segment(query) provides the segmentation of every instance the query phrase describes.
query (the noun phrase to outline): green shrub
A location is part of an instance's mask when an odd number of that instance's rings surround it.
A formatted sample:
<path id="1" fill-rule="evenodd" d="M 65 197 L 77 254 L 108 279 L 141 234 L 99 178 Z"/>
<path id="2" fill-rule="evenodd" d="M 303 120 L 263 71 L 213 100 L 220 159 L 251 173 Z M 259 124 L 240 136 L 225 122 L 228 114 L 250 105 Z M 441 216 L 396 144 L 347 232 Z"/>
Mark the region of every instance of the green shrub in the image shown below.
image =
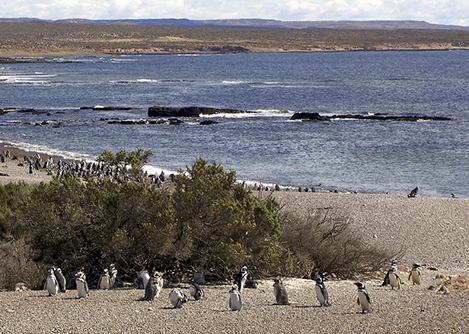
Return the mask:
<path id="1" fill-rule="evenodd" d="M 187 168 L 186 173 L 179 173 L 175 179 L 174 202 L 177 228 L 176 249 L 175 256 L 178 261 L 189 262 L 192 268 L 201 265 L 208 267 L 214 277 L 220 279 L 226 279 L 230 277 L 234 270 L 245 264 L 259 273 L 269 271 L 271 248 L 276 246 L 281 230 L 281 223 L 278 204 L 273 198 L 259 199 L 237 182 L 235 171 L 226 172 L 221 165 L 214 163 L 210 165 L 202 159 L 198 159 L 192 168 Z"/>

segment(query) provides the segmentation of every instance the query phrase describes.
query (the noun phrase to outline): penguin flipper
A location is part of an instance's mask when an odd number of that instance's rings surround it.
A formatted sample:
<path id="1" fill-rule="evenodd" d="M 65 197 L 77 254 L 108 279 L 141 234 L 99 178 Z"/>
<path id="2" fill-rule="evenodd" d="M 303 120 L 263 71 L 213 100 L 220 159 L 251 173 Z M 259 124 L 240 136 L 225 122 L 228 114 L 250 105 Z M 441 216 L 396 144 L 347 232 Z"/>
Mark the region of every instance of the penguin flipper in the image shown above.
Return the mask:
<path id="1" fill-rule="evenodd" d="M 371 305 L 371 298 L 367 292 L 365 290 L 365 295 L 367 300 L 370 305 Z"/>
<path id="2" fill-rule="evenodd" d="M 385 286 L 390 284 L 389 273 L 389 271 L 388 271 L 385 276 L 384 281 L 383 280 L 382 286 Z"/>
<path id="3" fill-rule="evenodd" d="M 360 305 L 360 301 L 358 296 L 357 299 L 357 304 Z"/>

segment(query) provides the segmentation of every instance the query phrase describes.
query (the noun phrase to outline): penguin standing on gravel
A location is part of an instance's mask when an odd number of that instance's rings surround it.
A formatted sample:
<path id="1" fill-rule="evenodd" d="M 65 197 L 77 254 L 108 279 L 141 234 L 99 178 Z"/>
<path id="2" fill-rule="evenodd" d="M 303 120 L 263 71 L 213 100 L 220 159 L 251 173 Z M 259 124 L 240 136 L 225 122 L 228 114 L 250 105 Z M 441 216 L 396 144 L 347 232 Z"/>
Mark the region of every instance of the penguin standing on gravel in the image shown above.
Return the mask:
<path id="1" fill-rule="evenodd" d="M 49 296 L 55 295 L 57 294 L 59 290 L 59 286 L 55 275 L 54 273 L 54 269 L 52 268 L 51 267 L 48 271 L 46 281 L 46 285 Z"/>
<path id="2" fill-rule="evenodd" d="M 279 279 L 275 277 L 273 286 L 274 290 L 274 294 L 276 299 L 276 303 L 279 305 L 289 305 L 288 295 L 284 285 L 283 286 L 283 282 Z"/>
<path id="3" fill-rule="evenodd" d="M 382 286 L 390 285 L 390 280 L 389 275 L 393 270 L 395 267 L 397 272 L 397 262 L 394 258 L 391 263 L 391 267 L 387 272 L 383 281 Z"/>
<path id="4" fill-rule="evenodd" d="M 61 269 L 59 268 L 54 267 L 54 274 L 57 280 L 59 287 L 60 292 L 65 293 L 66 291 L 66 280 L 63 274 Z"/>
<path id="5" fill-rule="evenodd" d="M 232 311 L 241 311 L 243 306 L 242 296 L 238 290 L 238 286 L 236 285 L 234 285 L 230 291 L 229 294 L 229 305 Z"/>
<path id="6" fill-rule="evenodd" d="M 421 283 L 421 265 L 418 263 L 414 263 L 412 268 L 409 274 L 408 280 L 410 281 L 412 278 L 412 284 L 415 285 L 420 285 Z"/>
<path id="7" fill-rule="evenodd" d="M 75 276 L 76 286 L 78 294 L 78 298 L 88 298 L 89 294 L 88 285 L 86 281 L 86 277 L 85 273 L 81 270 L 80 269 Z"/>
<path id="8" fill-rule="evenodd" d="M 109 271 L 106 267 L 101 274 L 101 275 L 98 281 L 97 288 L 103 290 L 109 290 L 111 287 Z"/>
<path id="9" fill-rule="evenodd" d="M 363 314 L 371 310 L 371 299 L 368 293 L 365 289 L 365 288 L 364 284 L 360 282 L 355 282 L 357 283 L 353 283 L 358 287 L 358 295 L 357 302 L 360 307 L 361 305 L 362 313 Z"/>
<path id="10" fill-rule="evenodd" d="M 395 266 L 393 267 L 392 267 L 388 275 L 389 275 L 389 282 L 392 289 L 393 291 L 394 289 L 395 288 L 400 289 L 401 285 L 401 281 L 402 282 L 397 272 L 397 267 Z"/>
<path id="11" fill-rule="evenodd" d="M 151 277 L 146 285 L 145 289 L 145 293 L 144 300 L 150 301 L 154 300 L 155 297 L 158 298 L 161 291 L 163 287 L 163 278 L 161 273 L 157 271 L 155 271 Z"/>
<path id="12" fill-rule="evenodd" d="M 316 284 L 315 289 L 316 295 L 321 307 L 324 306 L 328 306 L 332 305 L 329 302 L 328 296 L 328 292 L 322 278 L 318 277 L 317 279 L 316 277 Z"/>
<path id="13" fill-rule="evenodd" d="M 235 275 L 235 279 L 234 282 L 238 287 L 238 292 L 241 293 L 242 293 L 242 291 L 246 282 L 248 274 L 248 270 L 247 266 L 242 266 L 239 273 Z"/>

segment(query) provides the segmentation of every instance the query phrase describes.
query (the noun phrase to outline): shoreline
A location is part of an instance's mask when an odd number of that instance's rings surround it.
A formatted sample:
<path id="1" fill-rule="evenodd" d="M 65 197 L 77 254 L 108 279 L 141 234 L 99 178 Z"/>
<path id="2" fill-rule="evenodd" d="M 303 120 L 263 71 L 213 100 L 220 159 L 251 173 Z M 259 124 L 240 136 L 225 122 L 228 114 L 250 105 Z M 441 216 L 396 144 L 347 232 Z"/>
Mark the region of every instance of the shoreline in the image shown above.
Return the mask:
<path id="1" fill-rule="evenodd" d="M 368 245 L 389 250 L 400 256 L 400 260 L 403 265 L 410 266 L 416 262 L 452 271 L 469 273 L 469 199 L 418 196 L 413 199 L 401 194 L 380 194 L 331 191 L 305 192 L 281 190 L 277 191 L 262 189 L 258 191 L 254 189 L 253 193 L 262 196 L 272 195 L 280 204 L 283 210 L 294 213 L 299 217 L 305 217 L 318 210 L 329 208 L 334 215 L 345 218 L 349 221 L 351 229 Z M 0 166 L 0 184 L 4 185 L 11 182 L 23 182 L 35 184 L 51 181 L 56 172 L 48 173 L 46 169 L 33 170 L 33 173 L 29 173 L 29 164 L 24 163 L 24 156 L 35 157 L 38 153 L 44 162 L 52 156 L 55 164 L 59 159 L 70 161 L 80 161 L 49 154 L 28 151 L 0 142 L 0 153 L 10 150 L 10 156 Z M 18 160 L 12 159 L 15 154 Z"/>
<path id="2" fill-rule="evenodd" d="M 32 52 L 26 51 L 10 52 L 0 51 L 0 64 L 38 62 L 56 58 L 69 58 L 92 57 L 117 56 L 142 55 L 148 56 L 155 55 L 176 55 L 180 54 L 195 55 L 220 54 L 220 52 L 203 51 L 193 50 L 169 51 L 130 50 L 116 52 L 106 51 L 42 51 Z M 421 47 L 413 48 L 409 47 L 397 48 L 329 48 L 305 50 L 300 49 L 296 50 L 266 49 L 254 49 L 243 52 L 223 52 L 223 54 L 256 53 L 323 53 L 346 52 L 426 52 L 439 51 L 443 52 L 456 51 L 469 51 L 469 47 L 450 47 L 445 46 L 441 47 Z"/>
<path id="3" fill-rule="evenodd" d="M 330 186 L 314 186 L 308 187 L 277 184 L 263 182 L 260 180 L 237 180 L 253 191 L 257 191 L 277 193 L 279 192 L 294 193 L 313 193 L 326 194 L 330 193 L 343 194 L 377 195 L 392 196 L 407 196 L 407 193 L 394 193 L 374 192 L 360 191 Z M 21 146 L 21 143 L 17 144 L 13 141 L 4 138 L 0 138 L 0 154 L 10 149 L 12 156 L 17 155 L 22 162 L 25 156 L 29 157 L 33 157 L 39 154 L 43 161 L 52 158 L 54 162 L 61 160 L 71 163 L 82 162 L 96 162 L 85 155 L 81 156 L 72 156 L 72 153 L 68 156 L 58 153 L 34 149 L 30 150 Z M 47 182 L 52 180 L 52 175 L 47 175 L 46 169 L 42 169 L 36 170 L 36 173 L 30 174 L 26 166 L 18 166 L 10 161 L 6 161 L 8 162 L 1 165 L 0 174 L 0 184 L 5 184 L 11 182 L 25 181 L 27 183 L 39 183 L 43 181 Z M 155 166 L 146 165 L 142 168 L 148 173 L 149 177 L 156 176 L 156 177 L 162 173 L 165 175 L 176 174 L 178 171 L 172 171 Z M 465 197 L 456 197 L 454 198 L 442 196 L 427 196 L 423 196 L 429 198 L 445 199 L 449 198 L 454 199 L 469 199 Z"/>

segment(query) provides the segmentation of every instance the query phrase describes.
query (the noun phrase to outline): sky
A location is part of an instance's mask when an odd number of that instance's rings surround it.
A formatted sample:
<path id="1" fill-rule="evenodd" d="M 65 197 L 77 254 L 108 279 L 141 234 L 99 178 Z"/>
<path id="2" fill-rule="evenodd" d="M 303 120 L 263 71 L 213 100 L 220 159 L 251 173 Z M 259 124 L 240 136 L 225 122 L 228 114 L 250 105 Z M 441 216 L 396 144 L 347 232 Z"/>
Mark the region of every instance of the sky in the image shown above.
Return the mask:
<path id="1" fill-rule="evenodd" d="M 103 19 L 125 19 L 172 18 L 205 19 L 229 19 L 252 18 L 275 19 L 286 21 L 365 20 L 409 20 L 426 21 L 432 23 L 469 26 L 469 0 L 0 0 L 0 17 L 5 18 L 31 17 L 51 20 L 70 18 Z"/>

